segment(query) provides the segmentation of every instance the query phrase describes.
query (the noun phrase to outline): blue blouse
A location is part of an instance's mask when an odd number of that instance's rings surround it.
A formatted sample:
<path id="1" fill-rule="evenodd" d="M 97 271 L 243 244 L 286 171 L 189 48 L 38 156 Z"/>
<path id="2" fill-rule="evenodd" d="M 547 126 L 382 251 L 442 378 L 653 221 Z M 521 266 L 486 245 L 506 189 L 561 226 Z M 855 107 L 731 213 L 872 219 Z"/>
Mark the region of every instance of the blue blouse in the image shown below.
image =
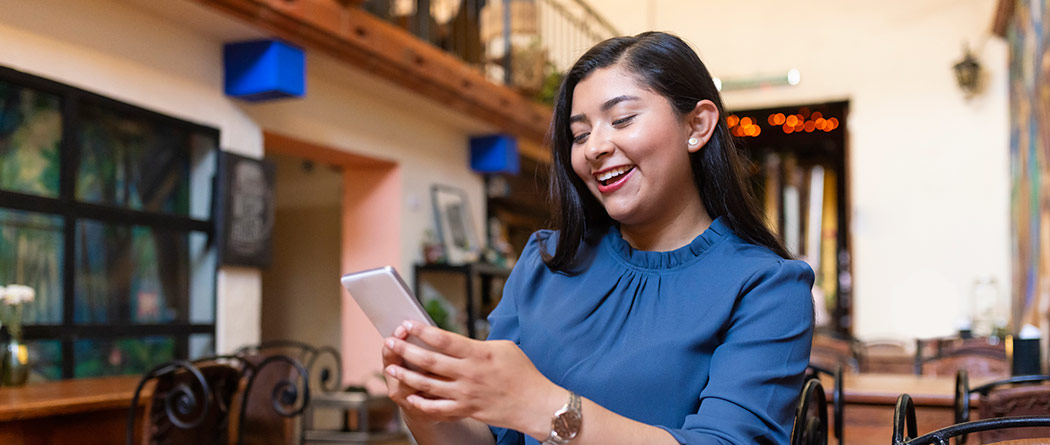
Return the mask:
<path id="1" fill-rule="evenodd" d="M 532 236 L 506 284 L 502 299 L 490 315 L 490 339 L 513 340 L 548 379 L 620 415 L 665 429 L 682 444 L 721 443 L 732 444 L 787 443 L 811 343 L 813 312 L 811 289 L 814 278 L 811 268 L 802 261 L 784 260 L 766 248 L 743 241 L 719 218 L 704 232 L 687 245 L 667 253 L 634 250 L 613 226 L 599 241 L 580 245 L 581 272 L 573 274 L 552 271 L 541 261 L 540 244 L 553 254 L 557 233 L 543 230 Z M 498 445 L 538 444 L 535 439 L 516 431 L 492 427 Z"/>

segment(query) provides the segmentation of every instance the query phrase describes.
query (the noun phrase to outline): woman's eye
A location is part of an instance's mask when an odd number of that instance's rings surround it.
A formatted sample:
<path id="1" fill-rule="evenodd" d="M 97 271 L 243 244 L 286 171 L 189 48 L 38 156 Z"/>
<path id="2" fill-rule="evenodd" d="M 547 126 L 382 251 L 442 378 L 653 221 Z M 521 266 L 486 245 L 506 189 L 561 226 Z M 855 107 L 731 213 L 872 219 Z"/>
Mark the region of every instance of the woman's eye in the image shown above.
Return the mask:
<path id="1" fill-rule="evenodd" d="M 581 133 L 581 134 L 574 136 L 573 141 L 574 144 L 581 144 L 585 142 L 589 134 L 590 133 Z"/>
<path id="2" fill-rule="evenodd" d="M 625 125 L 630 123 L 634 119 L 636 115 L 633 115 L 626 117 L 616 120 L 612 122 L 612 125 L 617 127 Z"/>

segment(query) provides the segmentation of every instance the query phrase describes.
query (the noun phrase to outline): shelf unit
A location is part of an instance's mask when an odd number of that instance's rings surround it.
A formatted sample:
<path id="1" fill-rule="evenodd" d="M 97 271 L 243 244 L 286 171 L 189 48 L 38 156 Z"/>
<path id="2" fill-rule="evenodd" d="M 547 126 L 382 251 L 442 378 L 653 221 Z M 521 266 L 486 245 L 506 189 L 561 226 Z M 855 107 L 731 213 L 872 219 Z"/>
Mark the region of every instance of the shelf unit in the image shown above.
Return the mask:
<path id="1" fill-rule="evenodd" d="M 417 298 L 421 298 L 422 293 L 421 284 L 426 275 L 435 273 L 459 275 L 463 277 L 465 290 L 466 330 L 468 336 L 472 338 L 483 339 L 479 331 L 476 325 L 478 321 L 484 320 L 488 313 L 499 302 L 493 298 L 492 287 L 494 279 L 506 279 L 510 273 L 510 269 L 483 263 L 472 263 L 464 265 L 434 264 L 416 264 L 414 268 L 414 290 Z M 480 285 L 480 292 L 475 292 L 476 285 Z"/>
<path id="2" fill-rule="evenodd" d="M 400 410 L 387 396 L 372 396 L 362 392 L 333 392 L 327 393 L 312 394 L 303 417 L 302 434 L 302 444 L 315 444 L 408 445 L 412 443 L 406 432 L 393 429 L 401 429 Z M 317 409 L 327 409 L 339 411 L 343 419 L 343 429 L 339 430 L 316 429 L 314 422 Z M 383 431 L 369 431 L 372 427 L 371 423 L 378 420 L 384 421 Z M 351 425 L 347 425 L 350 416 L 355 417 L 356 427 L 363 431 L 349 431 Z M 385 419 L 374 419 L 369 417 L 372 412 L 385 414 Z"/>

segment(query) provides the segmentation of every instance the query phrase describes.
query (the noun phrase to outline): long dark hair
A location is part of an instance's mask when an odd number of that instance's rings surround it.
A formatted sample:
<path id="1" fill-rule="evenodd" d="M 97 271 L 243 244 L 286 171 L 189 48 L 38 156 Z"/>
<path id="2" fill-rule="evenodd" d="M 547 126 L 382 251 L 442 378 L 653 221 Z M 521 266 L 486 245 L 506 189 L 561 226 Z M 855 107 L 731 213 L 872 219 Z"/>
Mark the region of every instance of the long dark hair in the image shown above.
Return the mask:
<path id="1" fill-rule="evenodd" d="M 707 69 L 693 50 L 677 36 L 660 32 L 647 32 L 631 37 L 618 37 L 603 41 L 586 52 L 570 69 L 559 90 L 548 137 L 553 153 L 549 189 L 550 198 L 556 209 L 553 218 L 554 227 L 559 231 L 557 246 L 554 254 L 541 250 L 545 263 L 554 270 L 569 271 L 572 267 L 581 243 L 586 236 L 603 232 L 613 221 L 574 171 L 571 164 L 572 137 L 569 121 L 575 86 L 597 69 L 618 65 L 636 76 L 645 86 L 668 99 L 680 118 L 694 109 L 699 100 L 710 100 L 718 107 L 719 120 L 712 136 L 703 148 L 689 156 L 695 182 L 706 210 L 712 218 L 723 217 L 723 221 L 740 237 L 748 242 L 768 248 L 781 257 L 790 257 L 783 245 L 767 228 L 746 179 L 745 165 L 749 162 L 738 151 L 728 130 L 722 101 Z"/>

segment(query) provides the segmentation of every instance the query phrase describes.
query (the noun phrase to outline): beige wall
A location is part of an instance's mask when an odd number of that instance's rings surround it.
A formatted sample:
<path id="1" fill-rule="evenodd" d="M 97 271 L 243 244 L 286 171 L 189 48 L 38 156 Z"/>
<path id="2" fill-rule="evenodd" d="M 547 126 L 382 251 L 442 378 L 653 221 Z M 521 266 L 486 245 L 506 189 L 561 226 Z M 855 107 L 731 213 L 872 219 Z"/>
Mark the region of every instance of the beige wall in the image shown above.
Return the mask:
<path id="1" fill-rule="evenodd" d="M 893 0 L 888 2 L 755 0 L 740 2 L 703 2 L 660 0 L 601 0 L 593 4 L 625 33 L 631 34 L 651 29 L 675 32 L 694 45 L 715 77 L 736 78 L 800 69 L 802 81 L 798 86 L 725 93 L 728 108 L 741 109 L 840 100 L 850 100 L 849 137 L 855 331 L 861 338 L 930 336 L 951 333 L 977 278 L 995 277 L 1000 285 L 1000 308 L 1009 306 L 1009 226 L 1007 54 L 1004 42 L 987 39 L 997 0 Z M 971 101 L 964 100 L 953 79 L 952 65 L 962 57 L 962 42 L 971 42 L 988 74 L 985 93 Z"/>

